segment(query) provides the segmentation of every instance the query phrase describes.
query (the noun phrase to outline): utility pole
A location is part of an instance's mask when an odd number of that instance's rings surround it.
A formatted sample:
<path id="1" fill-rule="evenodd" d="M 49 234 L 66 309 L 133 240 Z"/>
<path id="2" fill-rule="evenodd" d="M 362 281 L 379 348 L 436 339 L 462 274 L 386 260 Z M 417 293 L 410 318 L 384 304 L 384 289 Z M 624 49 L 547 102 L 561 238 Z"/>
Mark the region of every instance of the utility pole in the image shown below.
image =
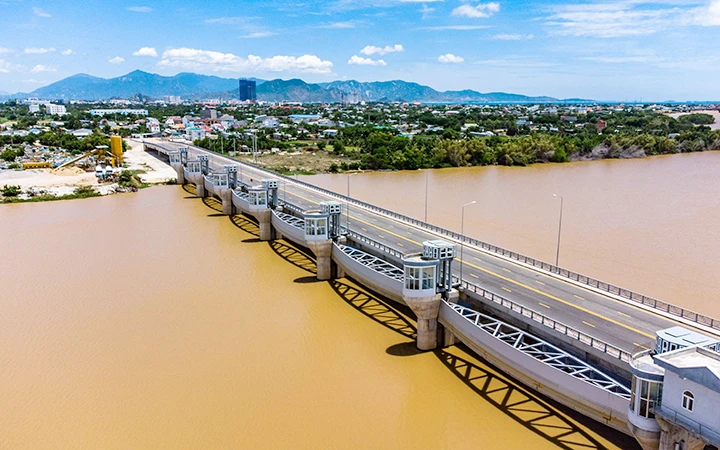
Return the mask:
<path id="1" fill-rule="evenodd" d="M 472 201 L 467 203 L 462 206 L 461 219 L 461 252 L 460 259 L 461 263 L 460 268 L 460 281 L 462 284 L 463 268 L 464 264 L 465 264 L 463 256 L 464 254 L 464 212 L 466 207 L 472 205 L 476 203 L 476 201 Z"/>
<path id="2" fill-rule="evenodd" d="M 557 246 L 556 255 L 556 261 L 555 266 L 559 268 L 559 257 L 561 237 L 562 222 L 563 214 L 563 205 L 564 201 L 563 197 L 553 193 L 553 197 L 557 197 L 561 199 L 560 210 L 558 230 Z"/>

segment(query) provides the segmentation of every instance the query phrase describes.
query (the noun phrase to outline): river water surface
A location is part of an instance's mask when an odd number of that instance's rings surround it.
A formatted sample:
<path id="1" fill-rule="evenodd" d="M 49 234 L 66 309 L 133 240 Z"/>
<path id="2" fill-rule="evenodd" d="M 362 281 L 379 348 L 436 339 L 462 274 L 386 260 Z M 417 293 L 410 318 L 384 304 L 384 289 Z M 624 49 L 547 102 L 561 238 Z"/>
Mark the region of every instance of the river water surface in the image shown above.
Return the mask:
<path id="1" fill-rule="evenodd" d="M 197 199 L 180 187 L 154 187 L 138 193 L 83 200 L 1 206 L 0 211 L 0 256 L 0 449 L 273 448 L 533 448 L 627 448 L 632 444 L 600 426 L 571 416 L 479 361 L 461 348 L 418 354 L 413 351 L 414 321 L 392 305 L 386 305 L 347 281 L 314 282 L 314 264 L 304 255 L 280 241 L 272 244 L 257 241 L 257 226 L 240 218 L 219 217 L 215 201 Z M 366 197 L 370 191 L 357 176 L 358 192 Z M 376 175 L 380 187 L 395 175 Z M 433 181 L 445 180 L 452 172 L 440 172 Z M 436 219 L 446 212 L 437 199 Z M 490 172 L 496 181 L 503 172 Z M 409 187 L 416 181 L 405 175 Z"/>
<path id="2" fill-rule="evenodd" d="M 460 232 L 462 205 L 472 201 L 478 202 L 465 210 L 465 234 L 544 261 L 555 262 L 560 208 L 560 200 L 552 194 L 562 195 L 564 202 L 560 255 L 560 265 L 571 270 L 715 317 L 720 317 L 720 151 L 629 160 L 606 160 L 560 164 L 539 164 L 528 167 L 478 167 L 435 170 L 428 171 L 428 222 Z M 424 220 L 425 173 L 418 171 L 358 174 L 350 177 L 350 190 L 353 197 Z M 343 194 L 347 193 L 348 175 L 318 175 L 302 179 Z"/>

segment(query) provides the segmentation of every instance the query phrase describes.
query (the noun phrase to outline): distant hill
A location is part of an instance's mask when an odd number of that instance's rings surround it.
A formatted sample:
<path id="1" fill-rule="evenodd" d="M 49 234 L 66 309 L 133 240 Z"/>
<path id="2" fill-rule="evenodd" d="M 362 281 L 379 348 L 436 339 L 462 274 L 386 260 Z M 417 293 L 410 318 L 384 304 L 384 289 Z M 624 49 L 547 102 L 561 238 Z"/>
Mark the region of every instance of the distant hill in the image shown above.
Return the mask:
<path id="1" fill-rule="evenodd" d="M 322 102 L 358 101 L 381 102 L 438 102 L 461 103 L 465 102 L 520 103 L 557 102 L 561 100 L 544 96 L 535 97 L 501 92 L 483 93 L 471 90 L 448 91 L 442 92 L 417 83 L 398 80 L 381 82 L 337 81 L 315 84 L 298 79 L 264 81 L 256 78 L 258 99 L 263 101 Z M 107 79 L 83 74 L 74 75 L 29 93 L 19 93 L 11 96 L 17 98 L 29 96 L 47 99 L 103 100 L 113 98 L 128 98 L 139 95 L 157 99 L 170 94 L 192 99 L 215 97 L 226 99 L 238 98 L 237 79 L 186 73 L 168 77 L 137 70 L 119 77 Z M 576 102 L 589 102 L 589 100 L 572 99 Z"/>
<path id="2" fill-rule="evenodd" d="M 77 74 L 33 91 L 30 95 L 46 99 L 66 99 L 99 100 L 114 98 L 127 98 L 137 94 L 157 98 L 169 95 L 175 95 L 186 97 L 217 92 L 225 92 L 238 87 L 238 80 L 188 73 L 182 73 L 168 77 L 137 70 L 119 77 L 106 79 L 83 74 Z"/>

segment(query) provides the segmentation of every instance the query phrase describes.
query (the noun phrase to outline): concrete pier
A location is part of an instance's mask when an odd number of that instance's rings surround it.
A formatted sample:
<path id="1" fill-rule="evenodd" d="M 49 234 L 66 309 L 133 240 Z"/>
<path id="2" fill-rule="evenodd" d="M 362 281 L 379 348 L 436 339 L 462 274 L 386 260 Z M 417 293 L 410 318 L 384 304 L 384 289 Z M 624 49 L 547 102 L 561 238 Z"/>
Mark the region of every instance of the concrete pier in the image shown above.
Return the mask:
<path id="1" fill-rule="evenodd" d="M 259 223 L 260 235 L 260 241 L 268 241 L 272 240 L 273 236 L 272 217 L 272 211 L 269 209 L 263 209 L 265 210 L 256 211 L 252 213 Z"/>
<path id="2" fill-rule="evenodd" d="M 223 215 L 231 215 L 235 214 L 235 208 L 232 201 L 232 190 L 229 188 L 217 188 L 216 191 L 217 196 L 221 199 L 222 203 L 222 211 Z"/>
<path id="3" fill-rule="evenodd" d="M 441 298 L 441 294 L 436 294 L 431 297 L 411 297 L 405 296 L 404 301 L 417 316 L 417 347 L 421 350 L 433 350 L 438 346 L 437 323 Z"/>
<path id="4" fill-rule="evenodd" d="M 203 198 L 207 196 L 204 182 L 204 178 L 202 174 L 193 174 L 190 176 L 188 181 L 195 184 L 196 188 L 196 197 Z"/>
<path id="5" fill-rule="evenodd" d="M 308 245 L 311 250 L 316 256 L 317 274 L 318 280 L 330 280 L 332 277 L 332 248 L 333 242 L 329 238 L 328 240 L 316 241 L 309 241 Z"/>
<path id="6" fill-rule="evenodd" d="M 182 163 L 177 162 L 179 163 L 172 163 L 171 166 L 175 171 L 177 175 L 177 183 L 181 186 L 185 184 L 184 168 L 182 164 Z"/>

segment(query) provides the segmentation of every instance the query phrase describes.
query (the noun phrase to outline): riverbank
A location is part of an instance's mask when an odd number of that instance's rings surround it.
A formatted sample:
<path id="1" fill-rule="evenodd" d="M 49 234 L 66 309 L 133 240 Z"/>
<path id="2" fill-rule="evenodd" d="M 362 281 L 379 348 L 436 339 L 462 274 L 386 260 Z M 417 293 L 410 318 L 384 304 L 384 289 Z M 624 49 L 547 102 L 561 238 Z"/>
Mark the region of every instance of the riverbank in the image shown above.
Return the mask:
<path id="1" fill-rule="evenodd" d="M 125 166 L 121 170 L 129 173 L 114 182 L 100 182 L 93 172 L 88 172 L 78 167 L 69 167 L 61 169 L 0 170 L 0 203 L 9 203 L 50 201 L 94 197 L 129 192 L 155 184 L 167 184 L 176 181 L 176 173 L 171 167 L 144 151 L 143 144 L 128 140 L 131 149 L 124 153 Z"/>

